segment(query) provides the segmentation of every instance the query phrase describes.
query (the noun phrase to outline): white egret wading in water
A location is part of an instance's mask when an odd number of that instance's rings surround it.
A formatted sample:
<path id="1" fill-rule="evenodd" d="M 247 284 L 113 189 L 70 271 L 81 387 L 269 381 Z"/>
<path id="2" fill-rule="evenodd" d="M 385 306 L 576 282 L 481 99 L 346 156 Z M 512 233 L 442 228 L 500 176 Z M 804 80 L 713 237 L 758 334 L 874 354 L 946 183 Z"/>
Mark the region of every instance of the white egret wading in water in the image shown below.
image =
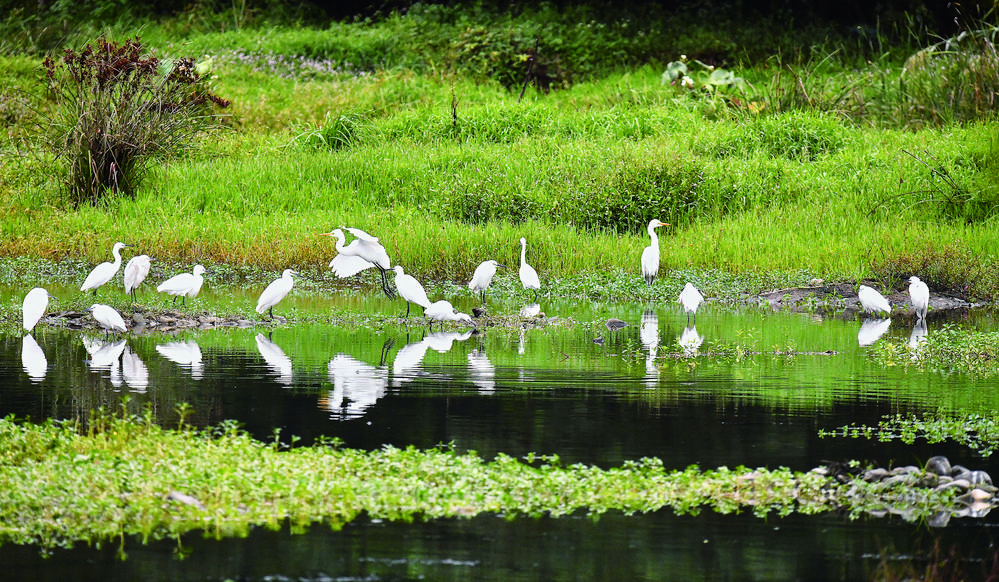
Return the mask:
<path id="1" fill-rule="evenodd" d="M 112 279 L 120 268 L 122 259 L 121 260 L 120 250 L 129 246 L 122 242 L 116 242 L 112 248 L 112 254 L 114 258 L 114 262 L 104 262 L 95 267 L 88 275 L 81 287 L 81 291 L 85 292 L 92 289 L 95 297 L 97 289 Z"/>
<path id="2" fill-rule="evenodd" d="M 929 303 L 929 290 L 927 285 L 916 276 L 912 276 L 909 280 L 910 284 L 908 289 L 914 310 L 919 320 L 925 319 Z"/>
<path id="3" fill-rule="evenodd" d="M 519 275 L 521 281 L 524 289 L 534 289 L 534 302 L 537 302 L 537 295 L 540 288 L 540 281 L 536 270 L 526 262 L 526 254 L 527 242 L 525 237 L 520 239 L 522 248 Z"/>
<path id="4" fill-rule="evenodd" d="M 143 254 L 136 256 L 129 260 L 125 267 L 123 278 L 125 291 L 128 294 L 135 300 L 135 290 L 147 276 L 151 267 L 151 261 L 148 255 Z"/>
<path id="5" fill-rule="evenodd" d="M 475 270 L 468 286 L 472 292 L 478 291 L 483 304 L 485 300 L 486 291 L 495 275 L 497 267 L 506 267 L 494 260 L 482 261 Z"/>
<path id="6" fill-rule="evenodd" d="M 699 291 L 692 283 L 688 282 L 685 286 L 680 295 L 678 301 L 682 306 L 687 315 L 689 324 L 691 315 L 693 315 L 696 322 L 696 312 L 699 306 L 704 300 L 703 296 Z"/>
<path id="7" fill-rule="evenodd" d="M 659 269 L 660 257 L 659 240 L 654 228 L 670 225 L 654 218 L 649 223 L 647 231 L 651 239 L 651 244 L 643 250 L 641 258 L 641 268 L 643 277 L 648 285 L 652 285 Z"/>
<path id="8" fill-rule="evenodd" d="M 186 298 L 189 297 L 193 298 L 197 296 L 203 284 L 203 274 L 207 272 L 205 268 L 199 264 L 194 267 L 192 273 L 183 273 L 173 276 L 162 283 L 157 287 L 157 291 L 169 294 L 175 296 L 174 301 L 174 306 L 178 297 L 182 298 L 182 305 L 186 306 Z"/>
<path id="9" fill-rule="evenodd" d="M 462 312 L 458 312 L 449 301 L 441 300 L 430 305 L 424 310 L 424 314 L 430 321 L 430 327 L 432 331 L 433 322 L 438 321 L 442 330 L 445 321 L 451 321 L 464 322 L 474 327 L 475 323 L 471 316 Z"/>
<path id="10" fill-rule="evenodd" d="M 29 291 L 24 298 L 22 306 L 23 326 L 25 331 L 31 332 L 47 308 L 51 296 L 46 289 L 38 287 Z"/>
<path id="11" fill-rule="evenodd" d="M 94 304 L 86 310 L 90 312 L 94 318 L 105 330 L 106 336 L 110 331 L 121 332 L 125 332 L 127 328 L 121 315 L 112 307 L 102 304 Z"/>
<path id="12" fill-rule="evenodd" d="M 338 278 L 346 278 L 373 266 L 378 268 L 382 277 L 382 290 L 390 300 L 396 297 L 388 282 L 387 272 L 391 267 L 391 262 L 384 247 L 379 243 L 379 239 L 357 228 L 344 228 L 350 233 L 357 238 L 348 245 L 344 246 L 346 238 L 343 230 L 338 228 L 326 233 L 321 236 L 333 236 L 336 240 L 335 245 L 338 255 L 328 264 Z"/>
<path id="13" fill-rule="evenodd" d="M 268 311 L 272 320 L 274 319 L 273 311 L 273 307 L 284 298 L 293 287 L 293 275 L 297 275 L 297 272 L 291 269 L 285 269 L 281 277 L 270 283 L 265 289 L 259 298 L 255 311 L 262 315 L 264 311 Z"/>
<path id="14" fill-rule="evenodd" d="M 396 274 L 395 283 L 399 294 L 403 299 L 407 301 L 407 309 L 406 316 L 407 320 L 410 312 L 410 304 L 414 303 L 421 306 L 425 310 L 430 306 L 430 302 L 422 285 L 413 277 L 404 273 L 404 269 L 401 265 L 397 265 L 393 268 Z"/>
<path id="15" fill-rule="evenodd" d="M 858 297 L 864 311 L 872 313 L 890 313 L 891 309 L 890 305 L 886 298 L 880 293 L 871 287 L 864 285 L 860 285 L 858 291 Z"/>

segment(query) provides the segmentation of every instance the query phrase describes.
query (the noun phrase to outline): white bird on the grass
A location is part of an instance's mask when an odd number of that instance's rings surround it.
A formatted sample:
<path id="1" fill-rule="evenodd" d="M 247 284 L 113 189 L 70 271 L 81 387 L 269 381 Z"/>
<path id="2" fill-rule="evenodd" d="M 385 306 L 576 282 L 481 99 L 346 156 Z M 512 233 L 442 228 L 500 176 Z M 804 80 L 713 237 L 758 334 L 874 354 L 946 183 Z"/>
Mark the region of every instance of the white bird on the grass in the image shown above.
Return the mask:
<path id="1" fill-rule="evenodd" d="M 474 327 L 475 323 L 470 315 L 462 312 L 458 312 L 448 300 L 441 300 L 432 304 L 425 308 L 424 314 L 430 321 L 431 330 L 435 321 L 439 322 L 442 330 L 445 321 L 453 321 L 466 323 Z"/>
<path id="2" fill-rule="evenodd" d="M 659 240 L 654 228 L 670 225 L 657 219 L 654 219 L 649 222 L 647 231 L 651 239 L 651 244 L 643 250 L 641 258 L 641 269 L 643 277 L 648 285 L 652 285 L 659 269 L 660 257 Z"/>
<path id="3" fill-rule="evenodd" d="M 105 330 L 106 334 L 111 331 L 120 332 L 125 332 L 127 329 L 124 320 L 118 311 L 108 305 L 100 304 L 94 304 L 86 310 L 90 312 L 94 318 Z"/>
<path id="4" fill-rule="evenodd" d="M 272 320 L 274 319 L 272 308 L 285 297 L 292 288 L 294 282 L 292 276 L 298 273 L 292 269 L 284 269 L 282 276 L 269 284 L 258 299 L 256 310 L 259 314 L 263 314 L 264 310 L 268 311 Z"/>
<path id="5" fill-rule="evenodd" d="M 891 309 L 890 305 L 886 298 L 880 293 L 871 287 L 864 285 L 860 285 L 858 289 L 858 297 L 864 311 L 872 313 L 890 313 Z"/>
<path id="6" fill-rule="evenodd" d="M 89 273 L 81 287 L 81 291 L 85 292 L 92 289 L 95 297 L 97 289 L 112 279 L 120 268 L 122 259 L 120 253 L 121 249 L 130 246 L 122 242 L 116 242 L 112 248 L 112 254 L 114 258 L 114 262 L 104 262 L 98 265 Z"/>
<path id="7" fill-rule="evenodd" d="M 326 233 L 321 233 L 322 236 L 331 236 L 335 238 L 335 247 L 339 254 L 328 264 L 339 279 L 351 276 L 371 267 L 377 267 L 381 273 L 383 292 L 391 299 L 396 297 L 388 283 L 387 272 L 391 267 L 391 262 L 384 247 L 377 238 L 360 229 L 346 227 L 342 230 L 338 228 Z M 349 244 L 345 246 L 346 237 L 343 230 L 347 231 L 357 238 Z"/>
<path id="8" fill-rule="evenodd" d="M 136 288 L 139 286 L 149 273 L 151 266 L 151 261 L 148 255 L 142 254 L 131 258 L 126 265 L 123 276 L 124 286 L 126 294 L 132 295 L 134 302 Z"/>
<path id="9" fill-rule="evenodd" d="M 687 282 L 684 287 L 679 296 L 678 301 L 682 306 L 687 315 L 689 321 L 692 314 L 696 321 L 696 312 L 700 304 L 704 301 L 704 297 L 692 283 Z"/>
<path id="10" fill-rule="evenodd" d="M 393 268 L 396 274 L 395 283 L 399 294 L 403 299 L 407 301 L 407 307 L 406 318 L 408 318 L 410 311 L 410 304 L 414 303 L 421 306 L 425 311 L 431 304 L 423 287 L 414 277 L 404 273 L 404 269 L 401 265 L 397 265 Z"/>
<path id="11" fill-rule="evenodd" d="M 519 273 L 519 277 L 523 285 L 524 289 L 534 289 L 534 302 L 537 302 L 537 295 L 540 288 L 540 281 L 536 270 L 526 262 L 526 253 L 527 243 L 526 238 L 522 237 L 520 241 L 522 247 Z"/>
<path id="12" fill-rule="evenodd" d="M 197 296 L 203 284 L 203 274 L 207 272 L 203 266 L 199 264 L 194 266 L 192 273 L 183 273 L 173 276 L 162 283 L 157 287 L 157 291 L 166 293 L 175 296 L 174 301 L 174 306 L 178 297 L 182 298 L 182 305 L 186 306 L 186 298 L 189 297 L 193 298 Z"/>
<path id="13" fill-rule="evenodd" d="M 496 273 L 497 267 L 506 267 L 494 260 L 486 260 L 479 264 L 475 270 L 468 286 L 472 292 L 480 292 L 481 300 L 484 304 L 486 291 Z"/>
<path id="14" fill-rule="evenodd" d="M 25 331 L 31 332 L 44 313 L 52 296 L 44 288 L 36 287 L 29 291 L 24 298 L 22 306 L 23 326 Z"/>
<path id="15" fill-rule="evenodd" d="M 910 284 L 908 289 L 914 310 L 919 320 L 925 319 L 929 303 L 929 290 L 927 285 L 916 276 L 911 276 L 909 280 Z"/>

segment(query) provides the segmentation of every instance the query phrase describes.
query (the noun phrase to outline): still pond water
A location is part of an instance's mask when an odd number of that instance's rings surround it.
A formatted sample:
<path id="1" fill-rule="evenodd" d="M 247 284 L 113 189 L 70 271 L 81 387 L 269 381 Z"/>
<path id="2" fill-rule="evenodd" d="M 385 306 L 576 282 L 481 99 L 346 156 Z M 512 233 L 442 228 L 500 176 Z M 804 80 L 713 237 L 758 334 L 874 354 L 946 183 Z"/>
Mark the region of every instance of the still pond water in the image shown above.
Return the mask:
<path id="1" fill-rule="evenodd" d="M 920 464 L 935 453 L 999 476 L 997 462 L 951 444 L 913 446 L 817 436 L 817 431 L 855 423 L 875 424 L 885 414 L 941 410 L 993 411 L 999 404 L 994 381 L 879 366 L 867 356 L 875 343 L 916 340 L 911 320 L 896 315 L 888 327 L 865 324 L 853 314 L 806 314 L 705 306 L 692 326 L 675 305 L 544 303 L 546 315 L 575 318 L 581 325 L 429 332 L 421 326 L 350 329 L 315 326 L 188 331 L 175 335 L 130 335 L 116 341 L 91 332 L 40 326 L 34 337 L 0 337 L 0 414 L 34 419 L 79 417 L 96 406 L 117 407 L 125 393 L 136 413 L 149 403 L 162 424 L 176 424 L 175 404 L 187 401 L 194 411 L 188 421 L 202 426 L 233 418 L 259 439 L 300 437 L 305 445 L 320 437 L 336 437 L 352 448 L 452 445 L 490 459 L 493 455 L 558 454 L 566 465 L 577 462 L 609 467 L 647 456 L 660 457 L 667 468 L 739 466 L 808 470 L 826 460 L 859 460 L 885 466 Z M 464 580 L 869 579 L 887 567 L 887 578 L 951 553 L 972 580 L 995 568 L 994 517 L 955 519 L 942 528 L 890 518 L 849 519 L 838 515 L 757 518 L 749 514 L 678 516 L 668 509 L 648 515 L 506 520 L 492 515 L 409 524 L 359 520 L 336 532 L 317 524 L 303 535 L 259 529 L 246 538 L 220 541 L 185 535 L 181 551 L 174 542 L 127 542 L 127 560 L 116 558 L 117 548 L 59 550 L 44 559 L 36 547 L 0 546 L 0 560 L 9 579 L 276 580 Z M 997 329 L 993 313 L 962 313 L 930 318 L 926 334 L 946 324 L 983 330 Z M 659 348 L 675 353 L 678 341 L 699 350 L 688 357 L 653 358 Z M 740 358 L 703 355 L 735 345 L 759 354 Z M 602 323 L 613 316 L 630 324 L 612 333 Z M 495 310 L 517 312 L 518 305 L 494 305 Z M 370 305 L 391 314 L 398 306 Z"/>

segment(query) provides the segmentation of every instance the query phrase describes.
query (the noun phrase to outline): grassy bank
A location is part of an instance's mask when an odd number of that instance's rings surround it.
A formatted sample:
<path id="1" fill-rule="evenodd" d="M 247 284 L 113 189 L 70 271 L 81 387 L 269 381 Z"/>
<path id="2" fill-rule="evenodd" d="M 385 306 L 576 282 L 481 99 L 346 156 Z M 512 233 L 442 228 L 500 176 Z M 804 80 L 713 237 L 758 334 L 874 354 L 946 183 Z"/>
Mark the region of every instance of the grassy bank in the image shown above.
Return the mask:
<path id="1" fill-rule="evenodd" d="M 424 280 L 465 282 L 479 261 L 491 258 L 516 266 L 521 235 L 529 239 L 528 258 L 545 279 L 621 273 L 636 278 L 648 220 L 656 217 L 671 224 L 661 231 L 662 267 L 666 272 L 716 271 L 752 277 L 761 273 L 842 280 L 876 279 L 893 287 L 915 273 L 934 289 L 990 299 L 999 293 L 999 214 L 999 133 L 988 111 L 957 125 L 958 114 L 944 105 L 946 90 L 913 102 L 928 81 L 899 54 L 885 51 L 872 64 L 857 63 L 857 51 L 800 56 L 792 62 L 748 56 L 728 66 L 748 83 L 743 90 L 710 85 L 695 73 L 695 89 L 663 83 L 664 62 L 681 56 L 654 52 L 616 67 L 601 61 L 547 93 L 530 88 L 522 101 L 500 73 L 457 67 L 478 61 L 453 55 L 440 67 L 427 66 L 438 43 L 422 36 L 424 60 L 394 55 L 378 40 L 401 35 L 429 15 L 420 11 L 375 22 L 336 25 L 327 29 L 281 28 L 209 32 L 177 28 L 177 22 L 143 28 L 148 47 L 162 54 L 211 58 L 214 91 L 232 101 L 227 132 L 202 142 L 200 150 L 160 163 L 133 198 L 113 197 L 95 206 L 71 207 L 61 183 L 60 163 L 43 154 L 23 155 L 34 111 L 12 97 L 7 100 L 9 143 L 0 175 L 0 196 L 7 210 L 0 219 L 0 256 L 26 256 L 98 263 L 118 239 L 166 264 L 222 264 L 240 268 L 322 270 L 336 251 L 317 235 L 339 225 L 359 227 L 380 237 L 393 260 Z M 0 58 L 0 68 L 30 90 L 41 59 L 26 54 Z M 522 25 L 523 15 L 495 25 L 510 31 Z M 590 39 L 598 46 L 611 41 L 611 30 Z M 452 23 L 420 34 L 452 34 Z M 420 44 L 407 36 L 407 51 Z"/>

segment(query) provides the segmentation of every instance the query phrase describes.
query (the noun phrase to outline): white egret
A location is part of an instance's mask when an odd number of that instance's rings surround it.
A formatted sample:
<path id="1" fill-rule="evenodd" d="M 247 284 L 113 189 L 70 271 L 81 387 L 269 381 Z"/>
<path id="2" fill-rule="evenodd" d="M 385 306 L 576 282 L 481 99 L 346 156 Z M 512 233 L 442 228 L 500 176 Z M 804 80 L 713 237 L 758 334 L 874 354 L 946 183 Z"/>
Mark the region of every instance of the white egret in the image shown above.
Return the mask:
<path id="1" fill-rule="evenodd" d="M 97 289 L 112 279 L 118 271 L 121 265 L 121 257 L 120 253 L 121 249 L 130 246 L 122 242 L 116 242 L 112 248 L 112 254 L 114 258 L 114 262 L 104 262 L 96 266 L 87 276 L 81 288 L 81 291 L 93 290 L 94 297 L 96 295 Z"/>
<path id="2" fill-rule="evenodd" d="M 377 237 L 371 235 L 360 229 L 346 227 L 342 230 L 338 228 L 326 233 L 321 233 L 322 236 L 331 236 L 335 238 L 335 247 L 339 254 L 330 262 L 329 266 L 339 278 L 346 278 L 373 266 L 378 268 L 382 277 L 382 288 L 387 297 L 393 299 L 395 295 L 388 282 L 387 272 L 391 267 L 391 262 L 385 249 Z M 347 231 L 357 238 L 348 245 L 344 246 L 346 238 L 343 230 Z"/>
<path id="3" fill-rule="evenodd" d="M 421 306 L 425 311 L 431 304 L 423 287 L 414 277 L 404 274 L 404 270 L 401 265 L 397 265 L 393 268 L 396 274 L 395 283 L 399 294 L 403 299 L 407 301 L 407 307 L 406 318 L 408 318 L 410 311 L 410 304 L 414 303 Z"/>
<path id="4" fill-rule="evenodd" d="M 540 288 L 540 281 L 536 270 L 526 262 L 526 253 L 527 243 L 526 238 L 521 237 L 520 241 L 522 247 L 519 274 L 520 279 L 524 288 L 534 290 L 534 302 L 537 302 L 537 295 Z"/>
<path id="5" fill-rule="evenodd" d="M 258 299 L 256 310 L 259 314 L 263 314 L 265 310 L 269 311 L 270 316 L 273 321 L 274 317 L 272 308 L 286 296 L 293 286 L 293 275 L 297 275 L 297 272 L 291 269 L 284 269 L 282 276 L 269 284 Z"/>
<path id="6" fill-rule="evenodd" d="M 151 261 L 148 255 L 142 254 L 131 258 L 126 265 L 123 276 L 125 293 L 132 295 L 133 301 L 135 300 L 135 290 L 147 276 L 151 267 Z"/>
<path id="7" fill-rule="evenodd" d="M 440 322 L 441 330 L 445 321 L 449 321 L 464 322 L 474 327 L 475 323 L 469 314 L 458 312 L 449 301 L 441 300 L 430 305 L 424 309 L 424 314 L 430 321 L 431 330 L 435 321 Z"/>
<path id="8" fill-rule="evenodd" d="M 860 285 L 858 291 L 858 297 L 864 311 L 872 313 L 890 313 L 891 309 L 890 305 L 886 298 L 880 293 L 871 287 L 864 285 Z"/>
<path id="9" fill-rule="evenodd" d="M 670 225 L 654 218 L 649 222 L 647 231 L 651 239 L 651 244 L 643 250 L 641 258 L 641 268 L 643 277 L 649 286 L 652 285 L 659 269 L 660 257 L 659 240 L 654 228 Z"/>
<path id="10" fill-rule="evenodd" d="M 692 283 L 687 282 L 677 301 L 681 304 L 684 310 L 687 314 L 688 322 L 693 314 L 696 322 L 696 312 L 700 304 L 704 301 L 704 297 Z"/>
<path id="11" fill-rule="evenodd" d="M 125 332 L 127 328 L 123 319 L 119 312 L 112 307 L 102 304 L 94 304 L 86 310 L 91 312 L 95 320 L 105 329 L 106 335 L 111 331 L 120 332 Z"/>
<path id="12" fill-rule="evenodd" d="M 157 287 L 157 291 L 166 293 L 175 296 L 174 301 L 174 306 L 178 297 L 182 298 L 182 305 L 186 306 L 186 297 L 195 298 L 198 294 L 203 284 L 203 274 L 207 272 L 203 266 L 199 264 L 194 266 L 192 273 L 183 273 L 173 276 L 162 283 Z"/>
<path id="13" fill-rule="evenodd" d="M 916 276 L 912 276 L 909 280 L 910 284 L 908 289 L 914 310 L 919 320 L 925 319 L 929 301 L 929 290 L 927 285 Z"/>
<path id="14" fill-rule="evenodd" d="M 34 288 L 28 292 L 24 298 L 22 306 L 23 324 L 24 330 L 29 332 L 33 329 L 44 313 L 52 296 L 43 288 Z"/>
<path id="15" fill-rule="evenodd" d="M 506 267 L 494 260 L 486 260 L 479 264 L 475 270 L 468 286 L 472 292 L 479 291 L 481 300 L 484 304 L 486 291 L 495 275 L 497 267 Z"/>

